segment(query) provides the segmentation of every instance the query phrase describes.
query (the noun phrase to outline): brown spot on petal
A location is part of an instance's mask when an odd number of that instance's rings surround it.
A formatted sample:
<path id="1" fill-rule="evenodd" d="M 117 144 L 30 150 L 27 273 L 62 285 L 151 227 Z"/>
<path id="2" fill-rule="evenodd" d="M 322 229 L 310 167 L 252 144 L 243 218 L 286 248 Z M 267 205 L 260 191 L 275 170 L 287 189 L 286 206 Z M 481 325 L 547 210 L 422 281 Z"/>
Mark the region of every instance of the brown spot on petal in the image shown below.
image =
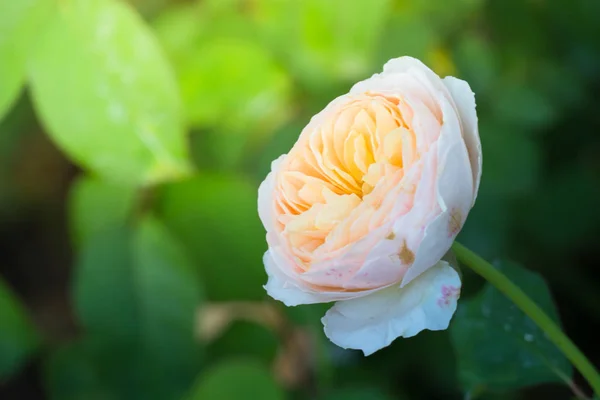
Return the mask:
<path id="1" fill-rule="evenodd" d="M 389 240 L 394 240 L 396 236 L 394 232 L 393 231 L 389 233 L 385 238 Z"/>
<path id="2" fill-rule="evenodd" d="M 450 238 L 451 237 L 456 236 L 462 227 L 463 221 L 462 213 L 460 209 L 455 208 L 451 211 L 448 229 Z"/>
<path id="3" fill-rule="evenodd" d="M 407 246 L 405 238 L 402 243 L 402 246 L 398 254 L 400 261 L 404 264 L 409 265 L 413 263 L 415 258 L 414 252 L 412 252 Z"/>

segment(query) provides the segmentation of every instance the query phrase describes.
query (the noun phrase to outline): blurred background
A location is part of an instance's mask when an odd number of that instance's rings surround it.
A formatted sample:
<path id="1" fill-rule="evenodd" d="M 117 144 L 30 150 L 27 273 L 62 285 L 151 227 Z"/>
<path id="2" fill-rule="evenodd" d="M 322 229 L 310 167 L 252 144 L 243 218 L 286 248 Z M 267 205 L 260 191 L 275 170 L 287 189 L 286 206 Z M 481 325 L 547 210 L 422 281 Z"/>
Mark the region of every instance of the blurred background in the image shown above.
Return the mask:
<path id="1" fill-rule="evenodd" d="M 483 179 L 478 200 L 458 240 L 505 270 L 553 316 L 595 365 L 600 365 L 598 334 L 600 327 L 600 135 L 600 3 L 596 0 L 134 0 L 1 0 L 0 5 L 0 399 L 112 400 L 227 399 L 570 399 L 591 394 L 587 385 L 528 319 L 464 267 L 464 293 L 450 329 L 399 341 L 370 357 L 337 348 L 325 339 L 320 322 L 327 305 L 286 308 L 266 297 L 262 255 L 267 248 L 256 208 L 257 188 L 277 156 L 288 151 L 311 116 L 357 81 L 379 72 L 386 60 L 406 54 L 421 59 L 441 76 L 453 75 L 468 81 L 476 95 L 484 157 Z"/>

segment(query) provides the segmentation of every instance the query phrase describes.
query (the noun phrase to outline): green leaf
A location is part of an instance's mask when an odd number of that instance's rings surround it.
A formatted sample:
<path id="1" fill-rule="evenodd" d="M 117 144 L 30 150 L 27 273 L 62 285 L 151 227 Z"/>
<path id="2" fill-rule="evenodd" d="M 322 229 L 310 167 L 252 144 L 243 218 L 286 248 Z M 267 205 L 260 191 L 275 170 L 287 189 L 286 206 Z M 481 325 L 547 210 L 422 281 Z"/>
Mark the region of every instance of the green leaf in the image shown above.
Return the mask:
<path id="1" fill-rule="evenodd" d="M 293 324 L 300 326 L 315 326 L 321 328 L 322 324 L 321 319 L 332 306 L 330 303 L 318 303 L 314 304 L 304 304 L 293 307 L 286 307 L 283 309 L 286 315 Z"/>
<path id="2" fill-rule="evenodd" d="M 75 309 L 80 321 L 87 330 L 102 335 L 127 339 L 134 337 L 138 332 L 137 312 L 135 308 L 139 307 L 134 278 L 134 269 L 131 253 L 132 241 L 131 232 L 126 229 L 113 228 L 109 230 L 99 232 L 86 240 L 83 244 L 77 262 L 75 274 L 74 289 Z M 143 293 L 148 297 L 152 293 Z"/>
<path id="3" fill-rule="evenodd" d="M 356 385 L 353 387 L 349 387 L 341 388 L 329 391 L 317 398 L 320 400 L 366 400 L 366 399 L 373 400 L 402 400 L 407 397 L 401 396 L 402 397 L 395 396 L 393 397 L 382 389 L 378 387 L 360 386 Z"/>
<path id="4" fill-rule="evenodd" d="M 0 278 L 0 381 L 10 378 L 10 376 L 17 372 L 27 359 L 38 347 L 40 343 L 40 339 L 24 308 L 3 281 Z"/>
<path id="5" fill-rule="evenodd" d="M 503 392 L 491 392 L 479 393 L 475 392 L 470 394 L 472 397 L 464 397 L 469 399 L 484 400 L 522 400 L 525 398 L 521 392 L 517 391 L 507 392 L 501 391 Z M 485 391 L 485 388 L 480 389 Z"/>
<path id="6" fill-rule="evenodd" d="M 600 202 L 600 190 L 596 184 L 597 178 L 595 173 L 585 162 L 568 165 L 560 168 L 556 173 L 549 176 L 546 181 L 544 186 L 522 206 L 520 217 L 524 228 L 532 237 L 553 254 L 561 252 L 567 252 L 569 248 L 575 248 L 589 244 L 593 246 L 596 242 L 594 233 L 600 222 L 600 214 L 594 211 Z"/>
<path id="7" fill-rule="evenodd" d="M 191 123 L 198 126 L 215 126 L 236 129 L 246 128 L 249 123 L 254 129 L 265 128 L 261 125 L 273 126 L 275 122 L 284 119 L 278 113 L 286 112 L 290 86 L 290 82 L 284 71 L 276 65 L 271 57 L 263 47 L 251 41 L 237 39 L 217 39 L 209 40 L 193 49 L 185 63 L 179 66 L 179 81 L 188 118 Z M 268 120 L 276 117 L 276 121 Z"/>
<path id="8" fill-rule="evenodd" d="M 92 236 L 83 247 L 77 268 L 74 291 L 76 312 L 87 332 L 98 337 L 104 347 L 126 348 L 124 356 L 130 363 L 131 374 L 138 374 L 130 380 L 141 379 L 130 383 L 139 393 L 148 393 L 144 398 L 161 399 L 182 391 L 189 385 L 197 371 L 202 358 L 201 349 L 194 335 L 197 309 L 201 302 L 201 291 L 198 280 L 182 248 L 155 219 L 146 217 L 133 232 L 123 229 L 103 231 Z"/>
<path id="9" fill-rule="evenodd" d="M 458 69 L 461 72 L 460 77 L 468 82 L 474 92 L 483 97 L 493 90 L 493 86 L 499 75 L 499 67 L 496 54 L 493 51 L 491 44 L 480 36 L 475 36 L 468 33 L 458 42 L 455 52 L 455 57 Z"/>
<path id="10" fill-rule="evenodd" d="M 136 198 L 136 193 L 134 188 L 106 182 L 86 176 L 78 178 L 72 186 L 69 199 L 70 219 L 72 234 L 76 243 L 86 242 L 93 234 L 109 229 L 123 225 L 131 212 Z"/>
<path id="11" fill-rule="evenodd" d="M 200 6 L 197 2 L 185 4 L 180 4 L 164 9 L 152 22 L 152 26 L 168 57 L 175 62 L 173 62 L 174 67 L 185 58 L 190 48 L 207 30 L 205 24 L 199 23 L 202 17 L 202 11 Z"/>
<path id="12" fill-rule="evenodd" d="M 398 8 L 401 13 L 407 13 L 412 12 L 420 16 L 424 19 L 424 23 L 434 26 L 437 31 L 442 35 L 446 35 L 456 29 L 457 27 L 462 28 L 462 26 L 470 15 L 478 11 L 486 3 L 482 0 L 451 0 L 443 2 L 439 2 L 435 0 L 400 0 Z"/>
<path id="13" fill-rule="evenodd" d="M 433 25 L 425 21 L 423 17 L 413 13 L 400 12 L 390 15 L 384 31 L 384 38 L 394 38 L 394 40 L 383 40 L 379 41 L 379 48 L 377 60 L 379 65 L 372 72 L 379 72 L 382 68 L 383 64 L 390 59 L 406 55 L 425 60 L 428 54 L 438 43 L 441 40 Z"/>
<path id="14" fill-rule="evenodd" d="M 188 172 L 186 140 L 182 122 L 181 105 L 174 76 L 155 39 L 138 15 L 133 12 L 125 2 L 114 0 L 67 0 L 60 3 L 33 56 L 31 68 L 31 82 L 34 101 L 39 115 L 54 141 L 73 161 L 107 180 L 130 184 L 149 184 L 178 177 Z"/>
<path id="15" fill-rule="evenodd" d="M 292 0 L 263 0 L 255 2 L 253 9 L 254 17 L 264 38 L 271 46 L 290 66 L 295 75 L 311 89 L 320 90 L 340 82 L 350 82 L 374 72 L 374 49 L 384 30 L 385 22 L 390 10 L 391 2 L 387 0 L 357 0 L 350 2 L 342 0 L 323 1 L 319 0 L 308 0 L 300 2 Z"/>
<path id="16" fill-rule="evenodd" d="M 44 380 L 46 392 L 51 400 L 118 400 L 120 397 L 115 385 L 107 384 L 111 377 L 110 373 L 112 369 L 121 373 L 121 367 L 122 354 L 116 353 L 114 348 L 102 350 L 98 343 L 91 340 L 70 343 L 55 350 L 44 360 Z"/>
<path id="17" fill-rule="evenodd" d="M 0 108 L 0 120 L 2 119 L 18 96 L 25 79 L 25 70 L 26 62 L 34 36 L 38 29 L 44 15 L 48 12 L 50 3 L 46 0 L 21 0 L 19 1 L 3 1 L 0 16 L 0 61 Z"/>
<path id="18" fill-rule="evenodd" d="M 21 186 L 15 185 L 14 172 L 14 166 L 18 165 L 24 150 L 23 141 L 28 139 L 28 133 L 31 133 L 33 121 L 31 117 L 31 108 L 23 95 L 14 105 L 10 112 L 0 121 L 0 220 L 5 221 L 5 217 L 9 215 L 14 216 L 25 205 L 21 193 Z M 26 162 L 24 163 L 30 166 L 30 163 Z"/>
<path id="19" fill-rule="evenodd" d="M 186 63 L 182 64 L 179 69 L 179 76 L 182 93 L 190 123 L 196 126 L 214 127 L 212 131 L 204 132 L 199 163 L 206 158 L 213 164 L 228 167 L 234 166 L 248 153 L 252 153 L 254 149 L 273 133 L 273 128 L 288 118 L 290 109 L 289 102 L 290 80 L 261 45 L 243 39 L 215 39 L 207 42 L 192 53 Z"/>
<path id="20" fill-rule="evenodd" d="M 210 164 L 235 165 L 249 149 L 261 143 L 272 133 L 273 129 L 287 119 L 290 113 L 291 80 L 269 51 L 257 39 L 253 33 L 255 29 L 246 18 L 240 15 L 234 4 L 202 2 L 202 8 L 195 4 L 177 6 L 167 10 L 154 23 L 158 35 L 176 69 L 180 89 L 186 112 L 187 121 L 195 127 L 213 129 L 203 133 L 202 152 L 199 162 L 210 156 Z"/>
<path id="21" fill-rule="evenodd" d="M 149 356 L 133 343 L 110 342 L 103 337 L 88 334 L 82 339 L 54 349 L 44 361 L 44 383 L 50 400 L 145 400 L 149 399 L 161 400 L 181 397 L 193 383 L 193 377 L 179 375 L 181 370 Z"/>
<path id="22" fill-rule="evenodd" d="M 229 356 L 248 356 L 264 362 L 264 365 L 269 365 L 275 358 L 279 344 L 279 340 L 273 331 L 266 327 L 253 322 L 245 321 L 234 321 L 223 334 L 212 343 L 207 349 L 210 358 L 216 360 L 225 358 Z"/>
<path id="23" fill-rule="evenodd" d="M 283 400 L 285 397 L 283 390 L 278 386 L 270 372 L 267 368 L 258 362 L 241 360 L 223 362 L 217 366 L 207 371 L 201 375 L 187 400 L 204 400 L 208 399 L 231 400 L 246 400 L 250 395 L 254 398 L 264 400 Z"/>
<path id="24" fill-rule="evenodd" d="M 259 154 L 255 155 L 255 158 L 252 163 L 252 169 L 256 174 L 256 178 L 262 181 L 271 170 L 271 165 L 273 161 L 283 154 L 286 154 L 292 148 L 306 124 L 311 118 L 307 115 L 305 119 L 299 118 L 295 119 L 289 123 L 276 130 L 272 137 Z"/>
<path id="25" fill-rule="evenodd" d="M 257 188 L 246 181 L 236 177 L 225 175 L 210 175 L 206 174 L 186 181 L 165 186 L 157 201 L 157 210 L 167 227 L 181 240 L 195 260 L 201 271 L 209 299 L 216 300 L 247 299 L 258 300 L 265 297 L 263 286 L 267 279 L 262 262 L 262 257 L 266 249 L 265 232 L 258 218 L 256 200 Z"/>
<path id="26" fill-rule="evenodd" d="M 495 288 L 488 284 L 477 297 L 459 302 L 459 307 L 450 328 L 451 335 L 458 358 L 459 377 L 464 387 L 468 390 L 481 385 L 495 389 L 512 389 L 547 382 L 563 382 L 563 377 L 571 378 L 572 368 L 561 352 L 546 337 L 536 324 Z M 497 267 L 519 286 L 553 319 L 558 322 L 558 316 L 545 281 L 538 275 L 509 262 L 502 262 Z"/>
<path id="27" fill-rule="evenodd" d="M 164 12 L 154 23 L 157 34 L 175 66 L 188 120 L 192 125 L 200 127 L 214 127 L 228 131 L 244 130 L 253 133 L 256 139 L 287 118 L 291 85 L 290 79 L 268 51 L 253 35 L 253 28 L 246 18 L 242 18 L 233 4 L 219 2 L 217 8 L 213 3 L 203 3 L 201 8 L 194 4 L 176 6 Z"/>
<path id="28" fill-rule="evenodd" d="M 194 271 L 181 247 L 157 221 L 151 218 L 145 218 L 134 232 L 123 229 L 102 232 L 90 238 L 81 251 L 75 283 L 75 296 L 76 310 L 84 325 L 91 332 L 117 337 L 130 335 L 147 348 L 156 351 L 173 354 L 177 348 L 183 353 L 190 347 L 195 347 L 194 326 L 196 311 L 201 302 L 201 290 Z"/>
<path id="29" fill-rule="evenodd" d="M 488 194 L 489 183 L 484 179 L 484 183 L 481 187 L 475 205 L 469 214 L 469 216 L 459 234 L 458 241 L 474 251 L 481 256 L 487 259 L 493 258 L 498 254 L 503 254 L 507 251 L 511 218 L 513 214 L 506 199 L 495 194 Z"/>
<path id="30" fill-rule="evenodd" d="M 536 139 L 500 122 L 481 119 L 480 130 L 483 151 L 486 156 L 486 171 L 482 178 L 482 190 L 486 190 L 489 194 L 513 196 L 532 193 L 536 189 L 542 165 L 542 155 L 539 144 Z"/>
<path id="31" fill-rule="evenodd" d="M 513 76 L 508 82 L 497 82 L 498 86 L 495 91 L 493 104 L 494 118 L 507 124 L 524 130 L 524 133 L 532 132 L 536 132 L 536 129 L 543 132 L 542 128 L 550 126 L 554 121 L 557 115 L 557 111 L 550 98 L 542 92 L 534 88 L 523 79 L 515 79 Z"/>
<path id="32" fill-rule="evenodd" d="M 136 296 L 138 303 L 138 321 L 147 347 L 167 358 L 177 355 L 185 357 L 187 351 L 196 347 L 195 326 L 197 309 L 201 302 L 202 293 L 194 270 L 184 250 L 157 220 L 147 218 L 141 222 L 133 241 L 133 267 L 134 281 L 137 285 Z"/>

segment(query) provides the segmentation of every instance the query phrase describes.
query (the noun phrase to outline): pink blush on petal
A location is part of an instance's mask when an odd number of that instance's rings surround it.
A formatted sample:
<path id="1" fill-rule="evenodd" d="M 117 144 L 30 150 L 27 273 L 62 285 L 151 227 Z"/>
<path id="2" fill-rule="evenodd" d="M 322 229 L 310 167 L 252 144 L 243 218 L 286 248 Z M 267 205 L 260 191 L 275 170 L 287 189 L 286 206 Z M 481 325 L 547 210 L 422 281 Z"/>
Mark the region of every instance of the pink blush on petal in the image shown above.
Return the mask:
<path id="1" fill-rule="evenodd" d="M 441 289 L 442 296 L 438 299 L 437 303 L 440 308 L 443 308 L 449 306 L 452 300 L 458 298 L 460 294 L 460 288 L 453 286 L 448 286 L 444 285 Z"/>

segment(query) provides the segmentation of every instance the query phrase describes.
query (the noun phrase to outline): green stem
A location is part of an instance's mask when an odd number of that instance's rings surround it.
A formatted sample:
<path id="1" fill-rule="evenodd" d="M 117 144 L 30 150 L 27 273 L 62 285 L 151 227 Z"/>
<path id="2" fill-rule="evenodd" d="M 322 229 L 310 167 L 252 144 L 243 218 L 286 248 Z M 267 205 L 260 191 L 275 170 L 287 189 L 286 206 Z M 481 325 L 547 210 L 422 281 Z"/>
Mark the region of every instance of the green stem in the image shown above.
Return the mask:
<path id="1" fill-rule="evenodd" d="M 594 367 L 586 357 L 562 331 L 560 327 L 516 285 L 496 268 L 482 258 L 459 243 L 455 242 L 452 248 L 458 260 L 470 268 L 493 285 L 505 295 L 513 302 L 544 331 L 549 340 L 554 343 L 572 364 L 577 368 L 593 389 L 596 395 L 600 396 L 600 376 Z"/>

